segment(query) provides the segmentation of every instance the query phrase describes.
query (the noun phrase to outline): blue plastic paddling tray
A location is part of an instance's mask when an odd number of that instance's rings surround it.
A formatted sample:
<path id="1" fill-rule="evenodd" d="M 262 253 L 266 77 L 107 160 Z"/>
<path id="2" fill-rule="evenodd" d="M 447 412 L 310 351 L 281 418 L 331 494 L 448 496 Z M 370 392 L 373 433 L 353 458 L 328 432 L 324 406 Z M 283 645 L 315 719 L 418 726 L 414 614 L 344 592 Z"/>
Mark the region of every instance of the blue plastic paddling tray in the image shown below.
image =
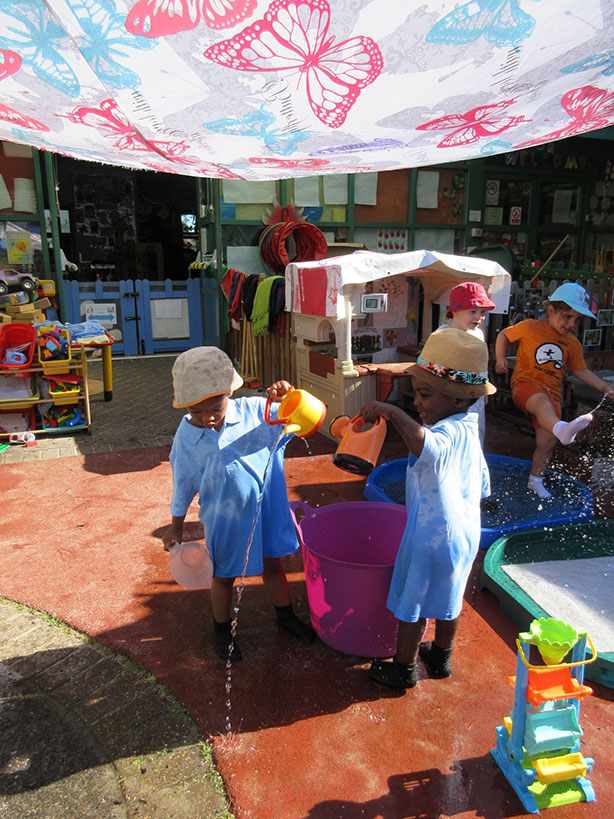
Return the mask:
<path id="1" fill-rule="evenodd" d="M 515 531 L 591 520 L 593 516 L 592 496 L 587 486 L 575 479 L 553 470 L 548 470 L 545 477 L 545 485 L 554 496 L 548 500 L 541 500 L 526 488 L 531 465 L 528 460 L 486 453 L 485 458 L 489 468 L 491 483 L 491 496 L 482 501 L 482 529 L 480 548 L 486 549 L 500 537 Z M 379 465 L 367 479 L 364 495 L 366 500 L 405 504 L 405 476 L 408 462 L 403 458 Z"/>
<path id="2" fill-rule="evenodd" d="M 569 595 L 577 594 L 579 601 L 583 593 L 575 591 L 574 583 L 581 574 L 579 561 L 589 561 L 596 558 L 605 559 L 614 559 L 614 520 L 596 520 L 589 522 L 514 532 L 497 540 L 488 550 L 485 556 L 481 574 L 480 586 L 491 591 L 498 599 L 500 609 L 523 630 L 527 629 L 532 620 L 545 617 L 565 620 L 557 606 L 557 595 L 553 593 L 540 598 L 535 583 L 520 583 L 511 577 L 506 568 L 529 564 L 534 577 L 539 576 L 540 564 L 551 566 L 557 561 L 563 572 L 568 562 L 569 588 L 564 590 Z M 595 662 L 586 665 L 585 674 L 587 678 L 610 688 L 614 688 L 614 651 L 603 651 L 597 642 L 598 657 Z M 592 621 L 582 625 L 595 639 L 594 629 L 598 619 L 603 623 L 604 615 L 600 605 Z M 590 576 L 595 561 L 585 564 Z M 566 728 L 572 732 L 576 727 L 572 725 Z M 594 587 L 599 579 L 594 576 Z M 543 603 L 546 596 L 549 602 Z M 541 598 L 541 605 L 536 600 Z"/>

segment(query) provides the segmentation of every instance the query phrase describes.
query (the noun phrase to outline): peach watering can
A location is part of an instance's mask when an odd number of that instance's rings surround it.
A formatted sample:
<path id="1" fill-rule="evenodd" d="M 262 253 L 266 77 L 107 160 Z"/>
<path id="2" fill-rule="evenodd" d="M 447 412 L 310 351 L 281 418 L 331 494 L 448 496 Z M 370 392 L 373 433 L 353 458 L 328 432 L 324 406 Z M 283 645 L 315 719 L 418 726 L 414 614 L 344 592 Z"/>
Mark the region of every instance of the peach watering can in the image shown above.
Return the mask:
<path id="1" fill-rule="evenodd" d="M 300 437 L 308 437 L 318 429 L 325 419 L 327 409 L 325 404 L 317 398 L 305 390 L 292 388 L 284 397 L 279 405 L 278 414 L 278 419 L 270 419 L 271 396 L 267 399 L 264 416 L 267 423 L 272 425 L 279 424 L 285 424 L 285 433 L 294 433 Z"/>
<path id="2" fill-rule="evenodd" d="M 356 474 L 369 475 L 375 466 L 386 435 L 386 421 L 380 417 L 372 424 L 364 420 L 360 414 L 352 418 L 345 416 L 339 416 L 333 420 L 330 426 L 330 432 L 333 437 L 341 439 L 333 459 L 333 464 L 346 471 Z"/>

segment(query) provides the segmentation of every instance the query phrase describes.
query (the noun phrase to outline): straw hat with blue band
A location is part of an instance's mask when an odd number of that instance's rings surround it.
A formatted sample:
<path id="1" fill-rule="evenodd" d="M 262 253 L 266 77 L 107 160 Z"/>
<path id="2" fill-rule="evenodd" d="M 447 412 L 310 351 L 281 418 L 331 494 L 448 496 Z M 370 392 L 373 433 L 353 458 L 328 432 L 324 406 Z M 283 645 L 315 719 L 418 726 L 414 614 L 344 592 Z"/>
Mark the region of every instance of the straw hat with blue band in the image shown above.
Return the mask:
<path id="1" fill-rule="evenodd" d="M 568 282 L 559 286 L 548 298 L 548 302 L 562 302 L 566 304 L 571 308 L 584 316 L 595 319 L 595 315 L 590 309 L 591 300 L 589 295 L 581 285 L 572 282 Z"/>
<path id="2" fill-rule="evenodd" d="M 488 381 L 488 349 L 486 344 L 467 332 L 451 328 L 441 328 L 430 335 L 416 363 L 409 366 L 406 374 L 431 386 L 438 391 L 448 396 L 472 399 L 496 393 L 496 387 Z"/>

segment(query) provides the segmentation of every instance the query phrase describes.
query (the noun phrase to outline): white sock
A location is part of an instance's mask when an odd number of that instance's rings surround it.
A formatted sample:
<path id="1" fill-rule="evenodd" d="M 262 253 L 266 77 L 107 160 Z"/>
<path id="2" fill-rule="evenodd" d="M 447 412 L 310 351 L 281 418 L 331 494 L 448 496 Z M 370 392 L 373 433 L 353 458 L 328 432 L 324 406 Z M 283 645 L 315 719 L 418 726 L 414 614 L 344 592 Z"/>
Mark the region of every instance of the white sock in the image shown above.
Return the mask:
<path id="1" fill-rule="evenodd" d="M 555 436 L 562 444 L 567 445 L 573 442 L 577 434 L 591 423 L 593 419 L 593 415 L 591 413 L 579 416 L 570 422 L 558 421 L 554 426 L 552 431 Z"/>
<path id="2" fill-rule="evenodd" d="M 543 478 L 538 476 L 530 475 L 528 481 L 527 488 L 537 494 L 540 499 L 547 499 L 552 497 L 551 493 L 544 487 L 543 482 Z"/>

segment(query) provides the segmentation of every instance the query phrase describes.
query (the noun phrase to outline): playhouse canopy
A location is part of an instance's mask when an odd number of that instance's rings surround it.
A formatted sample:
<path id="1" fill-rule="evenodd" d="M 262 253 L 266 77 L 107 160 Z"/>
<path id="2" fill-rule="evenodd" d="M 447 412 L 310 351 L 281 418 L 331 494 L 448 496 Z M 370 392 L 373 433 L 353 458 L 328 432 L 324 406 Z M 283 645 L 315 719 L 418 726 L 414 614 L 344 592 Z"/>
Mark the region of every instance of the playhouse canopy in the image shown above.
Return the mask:
<path id="1" fill-rule="evenodd" d="M 610 0 L 327 0 L 4 0 L 0 5 L 0 139 L 104 163 L 197 176 L 261 180 L 417 167 L 504 153 L 607 127 L 614 121 L 614 82 L 612 41 L 614 3 Z M 343 205 L 343 186 L 333 184 L 326 192 L 330 202 Z M 363 204 L 371 204 L 369 180 L 355 190 Z M 308 203 L 314 194 L 308 184 L 294 193 Z M 429 198 L 427 178 L 421 196 Z"/>
<path id="2" fill-rule="evenodd" d="M 286 282 L 286 309 L 293 312 L 340 318 L 346 317 L 345 301 L 343 296 L 348 295 L 351 285 L 362 285 L 397 275 L 403 275 L 419 279 L 426 297 L 435 303 L 446 304 L 451 288 L 463 281 L 476 281 L 482 284 L 496 305 L 493 312 L 506 313 L 508 309 L 511 283 L 511 276 L 499 263 L 481 258 L 459 256 L 424 250 L 418 250 L 406 253 L 386 254 L 367 251 L 357 251 L 348 255 L 320 261 L 288 265 L 285 272 Z"/>

